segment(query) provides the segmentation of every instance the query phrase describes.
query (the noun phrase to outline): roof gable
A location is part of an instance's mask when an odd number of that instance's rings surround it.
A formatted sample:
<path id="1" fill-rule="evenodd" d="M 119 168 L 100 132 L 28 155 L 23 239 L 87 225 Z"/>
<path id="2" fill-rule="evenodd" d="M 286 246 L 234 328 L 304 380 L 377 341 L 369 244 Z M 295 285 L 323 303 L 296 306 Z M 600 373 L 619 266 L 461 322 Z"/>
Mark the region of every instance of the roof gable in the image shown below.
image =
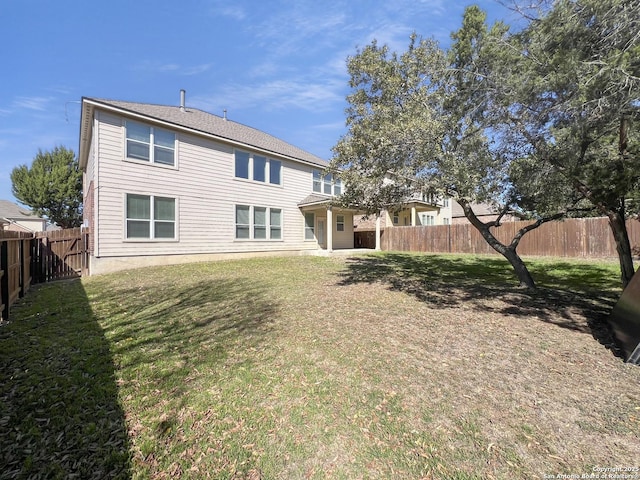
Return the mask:
<path id="1" fill-rule="evenodd" d="M 327 166 L 328 162 L 304 150 L 294 146 L 278 138 L 259 130 L 224 118 L 201 110 L 187 107 L 170 106 L 102 99 L 88 98 L 83 98 L 83 104 L 90 105 L 94 108 L 103 108 L 109 110 L 114 110 L 126 115 L 127 113 L 153 120 L 191 131 L 192 133 L 199 134 L 225 141 L 250 149 L 255 149 L 297 161 L 318 166 L 323 168 Z M 87 130 L 91 128 L 91 123 L 86 117 L 84 122 L 81 122 L 80 151 L 84 153 L 83 142 L 87 142 L 90 136 Z M 91 112 L 83 108 L 83 116 L 88 116 Z M 82 153 L 80 165 L 83 165 Z"/>

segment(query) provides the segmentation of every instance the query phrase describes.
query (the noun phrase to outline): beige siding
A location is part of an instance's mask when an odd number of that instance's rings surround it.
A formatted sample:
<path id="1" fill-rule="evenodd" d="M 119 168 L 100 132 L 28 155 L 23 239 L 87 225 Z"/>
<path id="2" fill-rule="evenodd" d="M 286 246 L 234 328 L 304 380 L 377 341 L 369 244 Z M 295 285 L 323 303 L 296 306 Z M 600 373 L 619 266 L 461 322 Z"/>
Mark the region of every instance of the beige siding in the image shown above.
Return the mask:
<path id="1" fill-rule="evenodd" d="M 333 217 L 333 249 L 350 249 L 354 248 L 353 221 L 353 214 L 349 212 L 343 213 L 339 211 L 335 211 Z M 337 215 L 344 215 L 344 231 L 337 231 Z"/>
<path id="2" fill-rule="evenodd" d="M 95 255 L 99 257 L 158 255 L 297 250 L 316 248 L 315 243 L 303 241 L 303 217 L 296 204 L 312 191 L 312 168 L 282 159 L 283 173 L 283 186 L 276 186 L 242 180 L 234 178 L 234 156 L 232 147 L 203 138 L 181 133 L 177 135 L 177 169 L 125 161 L 124 119 L 102 111 L 97 111 L 98 124 L 93 136 L 97 139 L 97 154 L 100 158 L 96 193 L 99 197 L 99 215 L 97 232 L 99 249 Z M 179 241 L 128 241 L 124 238 L 125 200 L 126 193 L 174 197 L 177 201 L 178 214 L 177 228 Z M 235 241 L 235 204 L 281 208 L 283 212 L 283 241 Z"/>

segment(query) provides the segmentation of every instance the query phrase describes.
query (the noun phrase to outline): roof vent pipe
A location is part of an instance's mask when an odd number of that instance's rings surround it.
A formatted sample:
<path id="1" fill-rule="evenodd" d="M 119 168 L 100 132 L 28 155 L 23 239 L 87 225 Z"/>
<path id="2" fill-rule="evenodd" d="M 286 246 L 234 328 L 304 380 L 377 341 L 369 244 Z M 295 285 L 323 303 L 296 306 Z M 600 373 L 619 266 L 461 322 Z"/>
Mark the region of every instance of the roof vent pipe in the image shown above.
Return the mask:
<path id="1" fill-rule="evenodd" d="M 227 109 L 223 109 L 223 118 L 226 122 L 227 118 Z"/>
<path id="2" fill-rule="evenodd" d="M 181 89 L 180 92 L 180 109 L 183 113 L 185 110 L 185 95 L 186 93 L 184 89 Z"/>

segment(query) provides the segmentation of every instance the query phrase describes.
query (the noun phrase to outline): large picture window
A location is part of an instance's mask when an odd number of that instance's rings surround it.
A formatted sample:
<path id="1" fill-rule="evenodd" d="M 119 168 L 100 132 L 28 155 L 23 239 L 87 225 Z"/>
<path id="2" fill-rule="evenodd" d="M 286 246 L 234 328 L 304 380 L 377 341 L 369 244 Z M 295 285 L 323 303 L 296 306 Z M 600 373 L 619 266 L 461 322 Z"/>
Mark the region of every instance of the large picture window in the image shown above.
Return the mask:
<path id="1" fill-rule="evenodd" d="M 127 121 L 125 126 L 126 130 L 126 158 L 141 161 L 157 164 L 171 166 L 175 166 L 175 134 L 169 131 L 131 121 Z"/>
<path id="2" fill-rule="evenodd" d="M 174 198 L 155 196 L 131 194 L 127 194 L 126 199 L 126 239 L 176 239 L 176 201 Z"/>
<path id="3" fill-rule="evenodd" d="M 282 162 L 256 154 L 251 154 L 247 152 L 235 150 L 235 177 L 262 183 L 268 183 L 274 185 L 282 185 Z"/>
<path id="4" fill-rule="evenodd" d="M 236 229 L 235 238 L 241 240 L 282 240 L 282 209 L 258 206 L 242 205 L 236 205 Z"/>

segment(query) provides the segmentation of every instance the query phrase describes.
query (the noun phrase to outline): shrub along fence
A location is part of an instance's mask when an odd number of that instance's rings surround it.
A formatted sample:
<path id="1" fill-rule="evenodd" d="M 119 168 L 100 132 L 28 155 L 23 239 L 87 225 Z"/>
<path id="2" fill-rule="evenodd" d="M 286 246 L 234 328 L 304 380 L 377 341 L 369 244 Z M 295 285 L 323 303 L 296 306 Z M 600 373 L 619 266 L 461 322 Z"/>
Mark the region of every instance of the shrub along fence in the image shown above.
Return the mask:
<path id="1" fill-rule="evenodd" d="M 519 255 L 594 258 L 617 257 L 615 242 L 606 218 L 592 218 L 570 219 L 545 223 L 536 229 L 529 232 L 523 237 L 517 249 Z M 469 224 L 454 225 L 386 228 L 381 239 L 381 249 L 388 251 L 415 251 L 437 253 L 454 253 L 491 254 L 496 253 L 487 243 L 476 228 Z M 509 243 L 520 229 L 533 222 L 525 221 L 502 223 L 500 227 L 491 229 L 492 233 L 503 243 Z M 640 222 L 636 220 L 628 220 L 627 225 L 631 246 L 635 252 L 640 251 Z"/>
<path id="2" fill-rule="evenodd" d="M 88 230 L 77 228 L 47 232 L 27 233 L 0 231 L 0 296 L 1 316 L 2 320 L 8 320 L 10 313 L 10 306 L 19 298 L 25 295 L 32 284 L 41 283 L 63 279 L 79 277 L 87 273 L 88 263 Z"/>

